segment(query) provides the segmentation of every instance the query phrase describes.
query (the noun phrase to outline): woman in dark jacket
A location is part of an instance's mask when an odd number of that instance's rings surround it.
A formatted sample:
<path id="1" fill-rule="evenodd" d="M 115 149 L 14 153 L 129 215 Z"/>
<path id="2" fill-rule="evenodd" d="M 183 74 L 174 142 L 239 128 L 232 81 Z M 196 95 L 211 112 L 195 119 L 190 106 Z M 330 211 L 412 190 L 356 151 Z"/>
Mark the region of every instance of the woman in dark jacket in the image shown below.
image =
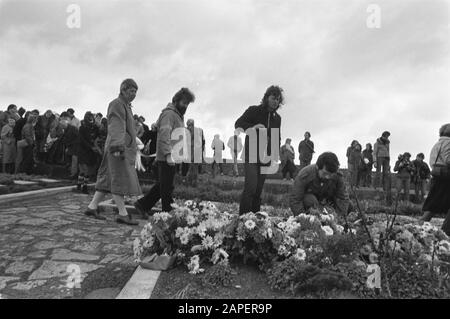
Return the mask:
<path id="1" fill-rule="evenodd" d="M 250 106 L 239 119 L 235 122 L 235 129 L 239 129 L 247 133 L 245 141 L 244 156 L 244 164 L 245 180 L 244 189 L 241 197 L 239 214 L 241 215 L 250 212 L 260 212 L 261 196 L 266 175 L 270 173 L 274 174 L 278 171 L 278 167 L 273 167 L 274 163 L 277 163 L 279 159 L 280 141 L 281 137 L 280 134 L 281 118 L 277 112 L 279 106 L 284 103 L 283 90 L 277 86 L 272 86 L 267 89 L 260 105 Z M 260 153 L 260 145 L 268 144 Z M 266 139 L 265 143 L 261 143 L 260 139 Z M 270 168 L 263 166 L 271 166 Z"/>
<path id="2" fill-rule="evenodd" d="M 57 123 L 55 116 L 51 110 L 47 110 L 42 116 L 39 116 L 37 122 L 35 126 L 36 150 L 36 156 L 37 160 L 42 162 L 46 161 L 47 154 L 45 147 L 48 135 L 49 135 L 50 131 L 56 127 Z"/>
<path id="3" fill-rule="evenodd" d="M 95 177 L 95 169 L 97 161 L 97 157 L 101 155 L 101 151 L 97 145 L 96 140 L 99 135 L 99 131 L 95 123 L 94 115 L 90 112 L 86 112 L 80 127 L 79 132 L 78 160 L 80 172 L 79 175 L 77 188 L 84 193 L 88 193 L 87 186 L 89 179 Z"/>
<path id="4" fill-rule="evenodd" d="M 353 140 L 350 147 L 347 150 L 348 165 L 348 169 L 350 176 L 350 185 L 358 187 L 358 175 L 359 169 L 361 165 L 362 159 L 361 149 L 361 145 L 358 141 L 354 140 Z"/>
<path id="5" fill-rule="evenodd" d="M 27 122 L 22 129 L 21 136 L 22 134 L 22 140 L 18 142 L 18 147 L 22 148 L 23 159 L 20 164 L 19 172 L 25 172 L 26 174 L 31 175 L 33 171 L 34 163 L 33 155 L 33 151 L 35 144 L 35 126 L 37 122 L 37 118 L 32 113 L 28 117 Z"/>
<path id="6" fill-rule="evenodd" d="M 364 187 L 370 187 L 372 183 L 372 179 L 373 159 L 373 154 L 372 145 L 369 143 L 366 144 L 366 148 L 362 153 L 362 161 L 358 176 L 358 185 L 361 180 L 363 188 Z"/>

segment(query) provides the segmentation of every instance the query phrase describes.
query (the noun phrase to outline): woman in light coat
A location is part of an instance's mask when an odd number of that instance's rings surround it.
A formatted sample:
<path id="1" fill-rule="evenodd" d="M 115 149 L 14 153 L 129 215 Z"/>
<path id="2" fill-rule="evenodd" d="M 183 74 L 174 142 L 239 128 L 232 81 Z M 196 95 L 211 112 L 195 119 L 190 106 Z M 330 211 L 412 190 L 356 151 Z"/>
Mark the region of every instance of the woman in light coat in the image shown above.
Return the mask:
<path id="1" fill-rule="evenodd" d="M 2 128 L 1 133 L 1 138 L 3 154 L 3 173 L 13 174 L 15 170 L 14 168 L 16 157 L 16 141 L 15 137 L 13 133 L 13 129 L 16 122 L 14 118 L 10 117 L 7 124 Z"/>
<path id="2" fill-rule="evenodd" d="M 136 140 L 136 133 L 133 115 L 131 108 L 131 102 L 135 98 L 138 87 L 135 81 L 131 79 L 126 79 L 121 84 L 119 97 L 114 100 L 109 104 L 107 116 L 108 122 L 108 133 L 105 145 L 102 162 L 98 171 L 95 194 L 85 213 L 86 215 L 91 216 L 97 219 L 106 219 L 99 214 L 98 205 L 103 199 L 106 193 L 111 193 L 119 211 L 119 217 L 115 220 L 119 223 L 131 225 L 136 225 L 139 223 L 132 219 L 130 214 L 126 210 L 124 202 L 124 196 L 136 196 L 142 194 L 135 166 L 137 149 Z"/>

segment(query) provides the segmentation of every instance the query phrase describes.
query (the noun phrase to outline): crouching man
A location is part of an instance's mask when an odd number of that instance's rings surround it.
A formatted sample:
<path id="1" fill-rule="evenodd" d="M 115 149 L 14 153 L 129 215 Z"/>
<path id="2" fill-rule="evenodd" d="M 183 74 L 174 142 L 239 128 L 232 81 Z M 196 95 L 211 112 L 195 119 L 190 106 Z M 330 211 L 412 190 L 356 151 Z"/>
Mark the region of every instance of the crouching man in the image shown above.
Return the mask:
<path id="1" fill-rule="evenodd" d="M 302 213 L 306 213 L 309 208 L 317 206 L 325 202 L 334 207 L 339 215 L 347 214 L 349 210 L 349 197 L 344 182 L 342 173 L 338 172 L 339 166 L 339 162 L 337 157 L 334 153 L 326 152 L 319 156 L 316 164 L 309 165 L 299 172 L 295 180 L 290 196 L 290 206 L 294 215 L 298 215 Z"/>

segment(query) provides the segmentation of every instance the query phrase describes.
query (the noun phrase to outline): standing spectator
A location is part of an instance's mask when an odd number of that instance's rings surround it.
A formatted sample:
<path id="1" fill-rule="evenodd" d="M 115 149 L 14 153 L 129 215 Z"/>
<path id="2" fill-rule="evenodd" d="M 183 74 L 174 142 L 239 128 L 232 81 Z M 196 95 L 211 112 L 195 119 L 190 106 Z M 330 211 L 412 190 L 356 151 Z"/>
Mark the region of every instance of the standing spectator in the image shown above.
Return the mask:
<path id="1" fill-rule="evenodd" d="M 362 161 L 360 171 L 358 176 L 359 178 L 358 185 L 360 180 L 361 182 L 362 180 L 362 186 L 365 187 L 370 187 L 372 183 L 371 175 L 373 166 L 373 154 L 372 145 L 369 143 L 366 144 L 366 148 L 362 153 Z"/>
<path id="2" fill-rule="evenodd" d="M 102 113 L 96 113 L 95 116 L 95 123 L 100 130 L 102 124 L 101 124 L 103 117 Z"/>
<path id="3" fill-rule="evenodd" d="M 31 175 L 33 171 L 34 163 L 34 158 L 33 149 L 35 145 L 35 127 L 37 123 L 37 117 L 33 113 L 28 116 L 27 122 L 24 126 L 21 133 L 22 137 L 22 140 L 18 142 L 18 148 L 22 148 L 23 159 L 20 164 L 19 172 L 23 172 L 29 175 Z"/>
<path id="4" fill-rule="evenodd" d="M 23 107 L 20 107 L 18 110 L 19 119 L 18 120 L 24 118 L 24 113 L 25 115 L 26 111 Z M 17 123 L 17 119 L 16 122 Z"/>
<path id="5" fill-rule="evenodd" d="M 415 186 L 415 194 L 417 202 L 422 203 L 424 199 L 426 191 L 426 187 L 427 183 L 430 178 L 430 169 L 427 163 L 423 162 L 425 157 L 423 153 L 418 153 L 416 159 L 411 162 L 414 166 L 414 171 L 413 182 Z"/>
<path id="6" fill-rule="evenodd" d="M 233 161 L 233 174 L 235 177 L 239 176 L 238 163 L 238 156 L 240 152 L 241 152 L 243 147 L 242 142 L 242 140 L 240 136 L 240 130 L 236 129 L 235 128 L 233 136 L 230 137 L 228 141 L 227 146 L 229 147 L 230 151 Z"/>
<path id="7" fill-rule="evenodd" d="M 291 139 L 287 137 L 285 145 L 282 146 L 280 152 L 281 168 L 282 172 L 283 180 L 286 180 L 286 176 L 288 172 L 290 175 L 290 179 L 293 180 L 295 173 L 296 168 L 294 162 L 295 157 L 295 153 L 293 148 L 291 145 Z"/>
<path id="8" fill-rule="evenodd" d="M 88 111 L 85 115 L 80 127 L 79 132 L 78 160 L 80 172 L 78 179 L 77 189 L 87 194 L 88 193 L 87 186 L 89 179 L 94 177 L 97 159 L 102 153 L 96 143 L 96 140 L 99 135 L 99 130 L 95 124 L 94 115 Z"/>
<path id="9" fill-rule="evenodd" d="M 414 166 L 410 160 L 411 154 L 407 152 L 403 154 L 399 155 L 398 159 L 395 164 L 394 168 L 394 172 L 398 172 L 397 175 L 397 193 L 399 197 L 401 192 L 403 189 L 403 200 L 409 201 L 410 189 L 410 184 L 411 178 L 414 174 Z"/>
<path id="10" fill-rule="evenodd" d="M 36 121 L 39 115 L 39 113 L 37 110 L 33 110 L 33 111 L 25 113 L 25 117 L 23 119 L 19 119 L 16 123 L 15 127 L 14 128 L 14 132 L 17 143 L 17 149 L 15 167 L 15 174 L 18 174 L 20 169 L 21 169 L 23 158 L 23 153 L 24 149 L 27 145 L 26 141 L 22 135 L 23 128 L 26 124 L 30 116 L 34 117 L 34 121 Z"/>
<path id="11" fill-rule="evenodd" d="M 362 161 L 361 146 L 359 142 L 355 140 L 353 140 L 350 147 L 348 147 L 346 157 L 347 155 L 348 161 L 349 181 L 351 186 L 356 187 L 358 187 L 358 174 L 361 164 Z"/>
<path id="12" fill-rule="evenodd" d="M 450 129 L 450 123 L 449 123 L 442 126 L 439 131 L 440 138 L 436 144 L 432 148 L 430 156 L 430 163 L 432 170 L 431 176 L 432 174 L 429 193 L 422 208 L 423 214 L 420 221 L 430 221 L 433 216 L 437 214 L 446 214 L 446 217 L 442 226 L 443 231 L 450 237 L 450 216 L 449 212 L 450 206 Z"/>
<path id="13" fill-rule="evenodd" d="M 196 187 L 199 172 L 199 168 L 198 166 L 202 164 L 202 149 L 204 144 L 204 140 L 203 131 L 199 128 L 195 127 L 193 119 L 188 119 L 187 124 L 187 129 L 191 138 L 187 141 L 187 145 L 189 156 L 189 168 L 187 176 L 190 185 Z"/>
<path id="14" fill-rule="evenodd" d="M 13 117 L 9 117 L 8 124 L 3 127 L 1 131 L 1 139 L 3 154 L 3 173 L 13 174 L 15 170 L 14 168 L 16 156 L 16 140 L 13 133 L 13 129 L 16 121 Z"/>
<path id="15" fill-rule="evenodd" d="M 69 124 L 79 129 L 81 125 L 81 121 L 77 118 L 76 118 L 74 114 L 75 112 L 73 108 L 69 108 L 67 111 L 67 112 L 69 115 L 70 120 Z"/>
<path id="16" fill-rule="evenodd" d="M 195 95 L 187 88 L 182 88 L 173 96 L 172 101 L 161 113 L 157 122 L 157 155 L 156 159 L 158 166 L 158 180 L 147 194 L 142 198 L 135 202 L 135 207 L 137 211 L 141 213 L 145 220 L 148 214 L 156 203 L 161 199 L 162 211 L 167 212 L 171 211 L 173 201 L 172 194 L 174 189 L 175 163 L 173 157 L 173 147 L 181 141 L 172 139 L 172 134 L 175 130 L 183 128 L 184 124 L 184 115 L 190 103 L 195 101 Z"/>
<path id="17" fill-rule="evenodd" d="M 382 170 L 382 176 L 381 180 L 383 189 L 386 191 L 391 191 L 387 189 L 387 179 L 390 173 L 390 142 L 389 138 L 390 136 L 390 132 L 384 131 L 381 137 L 377 139 L 376 143 L 374 144 L 373 159 L 376 170 L 376 173 L 374 185 L 375 188 L 380 187 L 380 175 Z"/>
<path id="18" fill-rule="evenodd" d="M 220 175 L 223 175 L 223 162 L 222 151 L 226 149 L 225 148 L 224 142 L 220 139 L 220 135 L 216 134 L 212 142 L 211 147 L 212 148 L 214 153 L 213 153 L 212 174 L 213 179 L 215 176 L 215 164 L 218 164 L 220 172 Z"/>
<path id="19" fill-rule="evenodd" d="M 0 131 L 3 127 L 3 126 L 7 125 L 9 122 L 8 123 L 9 118 L 13 118 L 16 121 L 20 119 L 20 117 L 18 113 L 17 106 L 13 104 L 10 104 L 5 112 L 0 112 Z"/>
<path id="20" fill-rule="evenodd" d="M 70 120 L 67 113 L 63 112 L 60 119 L 60 124 L 63 129 L 63 135 L 61 140 L 65 147 L 65 152 L 66 158 L 69 163 L 70 160 L 70 179 L 76 179 L 78 175 L 78 155 L 79 151 L 78 151 L 80 139 L 79 138 L 79 130 L 75 127 L 69 124 Z"/>
<path id="21" fill-rule="evenodd" d="M 17 120 L 13 130 L 14 135 L 16 139 L 16 141 L 22 140 L 21 131 L 23 127 L 26 123 L 28 115 L 32 112 L 28 111 L 27 111 L 24 116 Z"/>
<path id="22" fill-rule="evenodd" d="M 148 125 L 145 124 L 145 119 L 143 116 L 139 116 L 139 121 L 143 128 L 144 132 L 141 138 L 141 140 L 145 146 L 147 144 L 150 138 L 150 130 L 148 126 Z"/>
<path id="23" fill-rule="evenodd" d="M 155 123 L 151 124 L 151 129 L 149 133 L 149 139 L 144 149 L 144 153 L 149 156 L 147 164 L 147 170 L 148 168 L 151 172 L 154 178 L 157 178 L 158 174 L 158 168 L 156 158 L 157 133 L 157 125 L 158 124 Z"/>
<path id="24" fill-rule="evenodd" d="M 312 157 L 314 152 L 314 143 L 310 140 L 311 134 L 307 130 L 304 135 L 304 140 L 300 142 L 298 148 L 299 154 L 300 166 L 299 170 L 300 170 L 307 166 L 311 164 Z"/>
<path id="25" fill-rule="evenodd" d="M 35 127 L 36 142 L 35 157 L 38 162 L 45 162 L 47 155 L 45 146 L 47 142 L 47 138 L 50 132 L 57 124 L 54 114 L 51 110 L 47 110 L 42 116 L 39 116 Z"/>
<path id="26" fill-rule="evenodd" d="M 139 117 L 136 113 L 134 116 L 135 128 L 136 132 L 136 136 L 142 141 L 141 139 L 145 131 L 143 126 L 139 119 Z"/>
<path id="27" fill-rule="evenodd" d="M 133 219 L 126 209 L 124 199 L 124 195 L 137 196 L 141 194 L 141 190 L 135 166 L 137 148 L 135 130 L 131 103 L 135 98 L 138 87 L 135 81 L 131 79 L 126 79 L 121 83 L 119 97 L 115 99 L 109 104 L 107 113 L 108 127 L 108 134 L 103 155 L 103 159 L 97 176 L 96 191 L 85 213 L 86 215 L 91 216 L 97 219 L 105 219 L 100 213 L 98 206 L 107 193 L 111 193 L 114 201 L 118 208 L 119 216 L 115 222 L 131 225 L 136 225 L 139 223 Z"/>
<path id="28" fill-rule="evenodd" d="M 277 112 L 278 108 L 284 103 L 283 92 L 282 88 L 275 86 L 270 86 L 266 91 L 260 105 L 250 106 L 244 113 L 235 123 L 235 129 L 239 129 L 257 136 L 250 141 L 249 133 L 246 137 L 244 149 L 244 158 L 245 162 L 244 166 L 245 178 L 244 189 L 241 197 L 239 214 L 245 214 L 249 212 L 256 212 L 260 211 L 261 201 L 261 196 L 266 176 L 261 170 L 261 166 L 270 166 L 275 161 L 279 161 L 274 159 L 276 153 L 278 153 L 280 148 L 280 134 L 281 118 Z M 260 156 L 260 137 L 268 142 L 264 153 L 272 158 L 270 162 L 266 164 Z M 274 131 L 278 131 L 277 145 L 276 149 L 271 149 L 271 138 Z M 256 150 L 256 154 L 252 153 L 254 145 Z M 253 146 L 250 148 L 251 143 Z"/>

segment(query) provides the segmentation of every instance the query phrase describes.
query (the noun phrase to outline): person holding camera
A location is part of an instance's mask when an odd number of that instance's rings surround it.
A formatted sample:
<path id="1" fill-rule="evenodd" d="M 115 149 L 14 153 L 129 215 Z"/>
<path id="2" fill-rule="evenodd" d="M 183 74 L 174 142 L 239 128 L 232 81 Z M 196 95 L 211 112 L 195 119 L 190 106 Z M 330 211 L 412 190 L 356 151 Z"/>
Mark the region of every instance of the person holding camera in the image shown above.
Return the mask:
<path id="1" fill-rule="evenodd" d="M 401 192 L 403 188 L 403 200 L 408 201 L 409 199 L 410 184 L 411 178 L 414 174 L 415 171 L 414 166 L 410 160 L 411 154 L 407 152 L 403 154 L 399 155 L 398 159 L 394 167 L 394 172 L 398 172 L 397 177 L 398 182 L 397 185 L 397 193 L 399 197 Z"/>
<path id="2" fill-rule="evenodd" d="M 423 162 L 425 157 L 423 153 L 419 153 L 416 157 L 416 159 L 412 162 L 415 168 L 415 172 L 413 178 L 413 182 L 415 186 L 415 194 L 417 202 L 422 203 L 424 199 L 426 191 L 426 185 L 430 178 L 430 169 L 427 163 Z"/>

